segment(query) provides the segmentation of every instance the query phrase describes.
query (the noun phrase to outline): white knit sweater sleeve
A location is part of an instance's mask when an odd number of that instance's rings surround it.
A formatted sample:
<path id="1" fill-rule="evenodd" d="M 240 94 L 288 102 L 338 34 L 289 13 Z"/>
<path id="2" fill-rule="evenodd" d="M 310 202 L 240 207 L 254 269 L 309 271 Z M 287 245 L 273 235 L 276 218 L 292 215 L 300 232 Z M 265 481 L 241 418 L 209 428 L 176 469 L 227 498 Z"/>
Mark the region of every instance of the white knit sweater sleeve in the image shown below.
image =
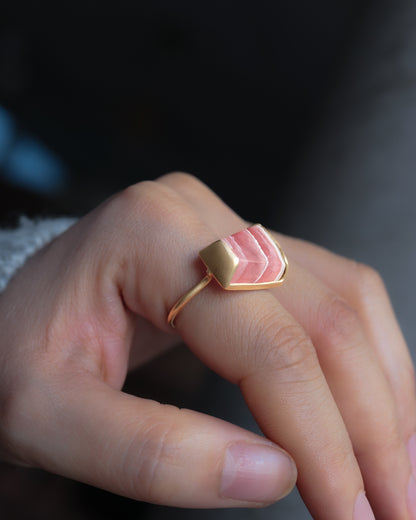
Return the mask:
<path id="1" fill-rule="evenodd" d="M 25 217 L 21 217 L 17 229 L 0 229 L 0 292 L 4 290 L 9 281 L 16 272 L 26 261 L 31 256 L 71 226 L 77 220 L 73 218 L 53 218 L 32 220 Z"/>

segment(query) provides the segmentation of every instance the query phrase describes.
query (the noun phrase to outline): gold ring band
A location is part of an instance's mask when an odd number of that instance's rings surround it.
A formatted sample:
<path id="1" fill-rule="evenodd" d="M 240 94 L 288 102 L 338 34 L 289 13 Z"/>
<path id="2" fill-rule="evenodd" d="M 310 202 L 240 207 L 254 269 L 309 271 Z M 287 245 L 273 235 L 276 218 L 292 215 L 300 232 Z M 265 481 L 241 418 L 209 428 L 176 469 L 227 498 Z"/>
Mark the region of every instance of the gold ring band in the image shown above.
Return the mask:
<path id="1" fill-rule="evenodd" d="M 205 288 L 212 279 L 213 276 L 212 273 L 207 273 L 205 277 L 194 287 L 191 289 L 184 295 L 179 299 L 171 309 L 168 315 L 168 321 L 172 328 L 175 328 L 174 321 L 175 317 L 186 304 L 197 294 Z"/>

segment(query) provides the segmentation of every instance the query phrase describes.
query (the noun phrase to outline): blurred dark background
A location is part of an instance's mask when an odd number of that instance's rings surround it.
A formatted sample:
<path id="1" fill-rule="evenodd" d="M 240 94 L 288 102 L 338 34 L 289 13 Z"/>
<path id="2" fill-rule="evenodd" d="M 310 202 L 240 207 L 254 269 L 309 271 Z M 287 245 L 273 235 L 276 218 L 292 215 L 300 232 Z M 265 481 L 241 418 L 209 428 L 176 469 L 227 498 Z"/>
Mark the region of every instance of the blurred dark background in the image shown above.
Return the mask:
<path id="1" fill-rule="evenodd" d="M 294 203 L 285 195 L 298 185 L 310 186 L 313 181 L 293 168 L 318 124 L 346 56 L 371 2 L 360 0 L 238 1 L 197 2 L 189 0 L 105 3 L 85 0 L 81 2 L 2 2 L 0 9 L 0 222 L 10 224 L 20 215 L 82 215 L 115 191 L 140 180 L 151 179 L 174 169 L 191 172 L 209 184 L 228 203 L 245 217 L 284 230 Z M 157 518 L 160 509 L 124 499 L 38 471 L 0 466 L 0 510 L 5 511 L 5 520 L 65 518 Z M 188 387 L 183 390 L 180 381 L 162 377 L 171 366 L 170 358 L 158 362 L 159 379 L 155 381 L 153 367 L 146 367 L 132 386 L 144 396 L 153 382 L 152 397 L 209 411 L 209 405 L 192 402 Z M 195 365 L 192 373 L 199 374 L 200 367 Z M 199 382 L 191 381 L 197 391 Z"/>
<path id="2" fill-rule="evenodd" d="M 291 165 L 314 126 L 344 55 L 369 2 L 345 0 L 335 2 L 328 0 L 284 2 L 213 1 L 205 2 L 155 0 L 150 2 L 4 2 L 0 8 L 0 149 L 1 217 L 23 211 L 31 213 L 61 211 L 81 215 L 113 192 L 129 184 L 174 170 L 189 171 L 204 180 L 244 217 L 270 224 L 270 208 L 284 203 L 287 183 L 302 182 L 290 176 Z M 18 186 L 30 196 L 14 191 Z"/>

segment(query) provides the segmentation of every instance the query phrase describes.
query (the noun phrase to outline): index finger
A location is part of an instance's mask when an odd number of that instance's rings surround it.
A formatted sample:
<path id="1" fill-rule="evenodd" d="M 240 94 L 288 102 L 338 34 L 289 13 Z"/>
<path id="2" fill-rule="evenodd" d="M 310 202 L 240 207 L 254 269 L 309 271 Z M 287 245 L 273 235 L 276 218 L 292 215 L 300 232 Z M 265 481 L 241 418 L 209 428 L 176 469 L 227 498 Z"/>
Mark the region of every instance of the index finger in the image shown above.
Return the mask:
<path id="1" fill-rule="evenodd" d="M 363 499 L 363 482 L 347 431 L 320 367 L 314 347 L 303 329 L 268 291 L 227 294 L 211 283 L 203 292 L 183 309 L 176 320 L 177 330 L 188 345 L 205 363 L 225 378 L 239 385 L 255 417 L 266 436 L 283 446 L 297 462 L 302 493 L 314 518 L 349 520 L 353 517 L 356 504 L 363 504 L 368 518 L 372 518 L 370 509 Z M 166 186 L 146 184 L 146 194 L 138 190 L 135 195 L 137 201 L 129 208 L 135 222 L 142 222 L 152 214 L 158 240 L 143 233 L 137 255 L 128 252 L 126 274 L 120 282 L 124 300 L 130 309 L 145 316 L 159 327 L 168 330 L 166 320 L 167 312 L 177 298 L 197 282 L 203 273 L 195 255 L 202 247 L 219 238 L 184 199 Z M 158 244 L 166 245 L 161 250 Z"/>

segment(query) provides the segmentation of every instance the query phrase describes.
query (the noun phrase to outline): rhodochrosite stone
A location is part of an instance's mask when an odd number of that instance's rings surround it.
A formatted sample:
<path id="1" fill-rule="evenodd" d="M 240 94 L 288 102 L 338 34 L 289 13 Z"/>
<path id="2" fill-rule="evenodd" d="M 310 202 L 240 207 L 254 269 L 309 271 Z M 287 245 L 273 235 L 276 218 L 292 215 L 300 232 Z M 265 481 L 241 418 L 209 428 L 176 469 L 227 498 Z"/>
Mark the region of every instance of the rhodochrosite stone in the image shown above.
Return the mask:
<path id="1" fill-rule="evenodd" d="M 179 311 L 214 278 L 225 289 L 233 290 L 258 289 L 264 289 L 272 287 L 282 282 L 287 268 L 287 261 L 279 245 L 262 225 L 257 224 L 244 230 L 231 235 L 224 239 L 215 241 L 198 252 L 208 271 L 203 279 L 176 302 L 168 314 L 168 321 L 172 327 L 175 327 L 174 320 Z"/>
<path id="2" fill-rule="evenodd" d="M 260 225 L 253 226 L 223 239 L 223 242 L 230 248 L 232 252 L 238 259 L 238 263 L 230 282 L 230 286 L 252 284 L 267 284 L 279 281 L 282 277 L 286 269 L 286 263 L 280 250 L 269 233 Z"/>

